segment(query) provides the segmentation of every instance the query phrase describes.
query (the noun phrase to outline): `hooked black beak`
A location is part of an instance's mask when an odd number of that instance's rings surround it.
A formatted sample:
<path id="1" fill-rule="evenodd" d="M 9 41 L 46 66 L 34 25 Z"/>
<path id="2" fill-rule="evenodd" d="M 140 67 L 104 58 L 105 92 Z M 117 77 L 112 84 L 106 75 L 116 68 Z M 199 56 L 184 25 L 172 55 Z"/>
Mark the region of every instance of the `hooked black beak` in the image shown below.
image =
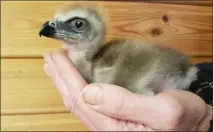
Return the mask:
<path id="1" fill-rule="evenodd" d="M 47 23 L 44 23 L 40 30 L 39 34 L 41 38 L 42 35 L 46 37 L 52 37 L 54 35 L 55 29 L 55 28 L 49 25 L 49 21 L 45 22 Z"/>

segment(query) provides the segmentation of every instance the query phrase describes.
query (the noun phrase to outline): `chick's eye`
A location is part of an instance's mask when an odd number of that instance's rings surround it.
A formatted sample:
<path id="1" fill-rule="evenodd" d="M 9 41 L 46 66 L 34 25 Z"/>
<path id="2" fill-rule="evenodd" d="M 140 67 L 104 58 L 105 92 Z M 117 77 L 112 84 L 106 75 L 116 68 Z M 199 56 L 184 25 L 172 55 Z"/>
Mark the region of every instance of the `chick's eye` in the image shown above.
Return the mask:
<path id="1" fill-rule="evenodd" d="M 75 24 L 76 28 L 81 28 L 83 25 L 84 24 L 80 21 L 76 21 Z"/>
<path id="2" fill-rule="evenodd" d="M 86 27 L 87 26 L 86 21 L 85 21 L 81 19 L 76 19 L 72 21 L 72 24 L 75 30 L 80 31 L 84 30 Z"/>

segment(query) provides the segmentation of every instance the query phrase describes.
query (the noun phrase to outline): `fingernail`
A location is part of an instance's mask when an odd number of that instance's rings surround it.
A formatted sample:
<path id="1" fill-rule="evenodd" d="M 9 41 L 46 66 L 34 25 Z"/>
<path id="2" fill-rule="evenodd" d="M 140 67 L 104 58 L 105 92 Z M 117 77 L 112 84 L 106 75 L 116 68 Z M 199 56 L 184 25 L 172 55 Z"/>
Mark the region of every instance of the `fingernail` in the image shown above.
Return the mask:
<path id="1" fill-rule="evenodd" d="M 56 59 L 56 54 L 54 53 L 52 53 L 52 56 L 55 61 Z"/>
<path id="2" fill-rule="evenodd" d="M 102 102 L 102 98 L 103 94 L 102 87 L 100 85 L 94 84 L 90 84 L 92 85 L 88 85 L 83 91 L 83 98 L 86 103 L 96 105 L 101 103 Z"/>
<path id="3" fill-rule="evenodd" d="M 48 53 L 44 53 L 43 56 L 44 60 L 47 61 L 47 59 Z"/>

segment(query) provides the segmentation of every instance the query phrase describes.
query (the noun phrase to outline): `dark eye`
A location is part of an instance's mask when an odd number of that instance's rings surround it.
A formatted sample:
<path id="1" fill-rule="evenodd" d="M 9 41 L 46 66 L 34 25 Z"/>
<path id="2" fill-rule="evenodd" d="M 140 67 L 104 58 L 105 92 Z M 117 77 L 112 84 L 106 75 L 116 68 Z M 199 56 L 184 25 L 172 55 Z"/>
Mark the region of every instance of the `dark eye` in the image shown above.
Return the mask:
<path id="1" fill-rule="evenodd" d="M 76 28 L 81 28 L 83 26 L 83 22 L 79 21 L 76 21 L 75 24 Z"/>
<path id="2" fill-rule="evenodd" d="M 86 20 L 82 19 L 73 19 L 72 22 L 72 27 L 75 29 L 73 30 L 80 31 L 84 30 L 87 26 Z"/>

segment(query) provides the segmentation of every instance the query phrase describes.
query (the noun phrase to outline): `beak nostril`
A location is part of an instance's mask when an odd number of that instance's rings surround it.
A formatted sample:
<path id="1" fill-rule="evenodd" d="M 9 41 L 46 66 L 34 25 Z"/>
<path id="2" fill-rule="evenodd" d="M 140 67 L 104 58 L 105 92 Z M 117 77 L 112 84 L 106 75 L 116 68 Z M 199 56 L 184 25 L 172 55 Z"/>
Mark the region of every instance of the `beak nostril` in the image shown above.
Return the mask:
<path id="1" fill-rule="evenodd" d="M 57 25 L 53 22 L 51 22 L 51 26 L 55 27 Z"/>
<path id="2" fill-rule="evenodd" d="M 49 21 L 49 25 L 52 27 L 56 27 L 56 22 L 54 21 Z"/>

